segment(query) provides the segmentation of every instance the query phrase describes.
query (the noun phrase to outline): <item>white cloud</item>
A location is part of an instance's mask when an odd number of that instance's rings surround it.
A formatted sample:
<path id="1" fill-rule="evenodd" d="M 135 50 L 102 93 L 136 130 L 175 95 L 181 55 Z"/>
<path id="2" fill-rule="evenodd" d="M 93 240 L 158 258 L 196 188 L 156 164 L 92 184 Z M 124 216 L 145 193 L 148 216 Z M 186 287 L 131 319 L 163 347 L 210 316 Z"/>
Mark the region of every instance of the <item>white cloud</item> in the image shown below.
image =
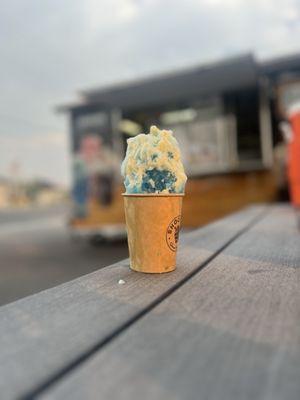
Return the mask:
<path id="1" fill-rule="evenodd" d="M 139 11 L 138 2 L 131 0 L 85 0 L 85 8 L 87 13 L 88 21 L 89 22 L 88 27 L 92 32 L 98 31 L 102 31 L 105 29 L 111 29 L 121 24 L 128 23 L 137 16 Z"/>

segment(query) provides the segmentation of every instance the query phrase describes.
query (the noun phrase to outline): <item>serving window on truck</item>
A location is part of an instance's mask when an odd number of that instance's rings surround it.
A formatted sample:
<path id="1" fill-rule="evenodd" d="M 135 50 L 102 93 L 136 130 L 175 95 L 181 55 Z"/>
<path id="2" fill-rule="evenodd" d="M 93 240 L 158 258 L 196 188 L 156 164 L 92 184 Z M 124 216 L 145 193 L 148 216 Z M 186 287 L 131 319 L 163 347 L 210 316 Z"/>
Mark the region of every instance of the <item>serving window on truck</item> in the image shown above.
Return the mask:
<path id="1" fill-rule="evenodd" d="M 236 133 L 235 118 L 233 114 L 224 115 L 218 107 L 213 106 L 205 109 L 188 109 L 166 113 L 161 116 L 161 121 L 167 128 L 172 130 L 179 143 L 186 172 L 190 176 L 194 176 L 216 172 L 221 172 L 233 169 L 237 163 L 237 152 Z"/>

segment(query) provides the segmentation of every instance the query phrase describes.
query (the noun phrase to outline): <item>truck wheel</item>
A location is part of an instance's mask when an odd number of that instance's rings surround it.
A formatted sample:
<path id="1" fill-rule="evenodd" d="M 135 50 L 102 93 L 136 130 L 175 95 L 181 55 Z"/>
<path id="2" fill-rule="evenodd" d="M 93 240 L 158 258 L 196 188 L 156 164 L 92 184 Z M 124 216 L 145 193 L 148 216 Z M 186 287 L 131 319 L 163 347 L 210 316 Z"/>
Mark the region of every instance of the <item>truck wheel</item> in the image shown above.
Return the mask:
<path id="1" fill-rule="evenodd" d="M 102 244 L 106 242 L 105 238 L 101 235 L 97 234 L 98 235 L 92 235 L 89 239 L 89 244 L 93 246 L 97 246 Z"/>

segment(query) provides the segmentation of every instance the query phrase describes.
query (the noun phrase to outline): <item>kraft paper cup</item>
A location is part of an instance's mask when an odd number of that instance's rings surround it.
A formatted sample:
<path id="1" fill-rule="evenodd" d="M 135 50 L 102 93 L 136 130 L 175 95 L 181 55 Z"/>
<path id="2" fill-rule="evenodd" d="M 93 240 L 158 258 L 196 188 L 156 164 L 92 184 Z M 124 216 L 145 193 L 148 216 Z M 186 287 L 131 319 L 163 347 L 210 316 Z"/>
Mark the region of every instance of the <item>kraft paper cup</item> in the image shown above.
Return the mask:
<path id="1" fill-rule="evenodd" d="M 126 194 L 125 192 L 124 197 L 125 215 L 127 228 L 129 252 L 130 256 L 130 266 L 133 270 L 146 273 L 163 273 L 173 271 L 176 267 L 176 256 L 181 218 L 182 201 L 184 194 Z"/>

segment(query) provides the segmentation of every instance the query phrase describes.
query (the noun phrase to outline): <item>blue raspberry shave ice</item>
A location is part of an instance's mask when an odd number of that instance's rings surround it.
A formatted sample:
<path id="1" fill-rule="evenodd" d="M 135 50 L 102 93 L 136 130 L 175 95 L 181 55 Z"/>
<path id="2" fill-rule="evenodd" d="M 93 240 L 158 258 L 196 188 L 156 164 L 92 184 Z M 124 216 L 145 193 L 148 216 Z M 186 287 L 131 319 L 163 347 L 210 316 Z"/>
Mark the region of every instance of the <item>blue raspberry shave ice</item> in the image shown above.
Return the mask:
<path id="1" fill-rule="evenodd" d="M 155 126 L 151 126 L 149 134 L 140 134 L 133 138 L 127 140 L 128 145 L 125 158 L 121 166 L 121 170 L 127 194 L 164 193 L 184 193 L 185 186 L 187 178 L 185 174 L 178 143 L 170 130 L 160 130 Z"/>

